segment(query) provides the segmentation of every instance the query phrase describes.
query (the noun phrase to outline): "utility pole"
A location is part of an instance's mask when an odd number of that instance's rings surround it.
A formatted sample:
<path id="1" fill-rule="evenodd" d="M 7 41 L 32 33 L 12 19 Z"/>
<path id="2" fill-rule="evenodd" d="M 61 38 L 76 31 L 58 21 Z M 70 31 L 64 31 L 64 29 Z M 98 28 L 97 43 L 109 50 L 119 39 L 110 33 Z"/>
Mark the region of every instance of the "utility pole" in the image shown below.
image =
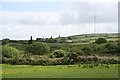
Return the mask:
<path id="1" fill-rule="evenodd" d="M 96 32 L 96 22 L 95 19 L 96 21 L 95 13 L 94 11 L 94 35 Z"/>

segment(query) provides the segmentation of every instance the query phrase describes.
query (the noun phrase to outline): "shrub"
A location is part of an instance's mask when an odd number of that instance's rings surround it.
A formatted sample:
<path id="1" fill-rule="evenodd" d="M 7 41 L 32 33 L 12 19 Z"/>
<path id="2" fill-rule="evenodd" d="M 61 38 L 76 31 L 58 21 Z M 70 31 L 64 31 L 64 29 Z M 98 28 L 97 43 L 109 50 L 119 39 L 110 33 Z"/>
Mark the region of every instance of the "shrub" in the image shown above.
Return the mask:
<path id="1" fill-rule="evenodd" d="M 94 42 L 98 44 L 104 43 L 107 43 L 107 40 L 103 38 L 99 38 Z"/>
<path id="2" fill-rule="evenodd" d="M 74 62 L 78 62 L 81 61 L 80 56 L 80 54 L 74 52 L 70 52 L 72 53 L 69 53 L 67 57 L 70 57 L 68 58 L 73 59 Z"/>
<path id="3" fill-rule="evenodd" d="M 107 44 L 106 43 L 105 48 L 103 52 L 106 53 L 112 53 L 112 54 L 120 52 L 119 51 L 119 46 L 116 44 Z"/>
<path id="4" fill-rule="evenodd" d="M 64 57 L 64 56 L 66 52 L 63 50 L 55 50 L 53 53 L 54 57 L 58 58 L 63 57 Z"/>
<path id="5" fill-rule="evenodd" d="M 96 62 L 100 59 L 99 58 L 96 54 L 93 58 L 94 62 Z"/>
<path id="6" fill-rule="evenodd" d="M 8 44 L 10 41 L 11 40 L 7 38 L 2 40 L 2 45 Z"/>
<path id="7" fill-rule="evenodd" d="M 68 57 L 72 58 L 73 59 L 74 59 L 80 55 L 74 52 L 72 52 L 68 54 Z"/>
<path id="8" fill-rule="evenodd" d="M 74 59 L 68 58 L 70 57 L 66 57 L 64 58 L 60 61 L 62 65 L 65 65 L 74 64 Z"/>
<path id="9" fill-rule="evenodd" d="M 16 48 L 9 46 L 3 46 L 2 49 L 2 55 L 3 57 L 12 58 L 18 57 L 19 53 L 19 49 L 18 51 Z"/>
<path id="10" fill-rule="evenodd" d="M 47 66 L 50 65 L 50 61 L 47 59 L 43 60 L 42 59 L 42 64 L 43 66 Z"/>
<path id="11" fill-rule="evenodd" d="M 111 58 L 109 62 L 112 64 L 117 64 L 119 61 L 113 58 L 112 59 Z"/>
<path id="12" fill-rule="evenodd" d="M 89 55 L 93 54 L 94 51 L 93 48 L 87 46 L 82 49 L 84 53 L 84 54 Z"/>
<path id="13" fill-rule="evenodd" d="M 96 55 L 97 54 L 101 54 L 102 52 L 100 51 L 104 50 L 100 48 L 103 46 L 97 44 L 93 44 L 95 45 L 90 46 L 93 50 L 93 54 Z"/>
<path id="14" fill-rule="evenodd" d="M 82 50 L 78 50 L 80 51 L 76 52 L 76 54 L 81 55 L 79 56 L 84 55 L 84 52 Z"/>
<path id="15" fill-rule="evenodd" d="M 54 53 L 53 55 L 52 53 L 48 55 L 50 59 L 51 58 L 54 58 Z"/>
<path id="16" fill-rule="evenodd" d="M 26 51 L 35 55 L 42 55 L 47 54 L 50 50 L 49 45 L 48 47 L 47 43 L 37 42 L 32 44 L 31 43 L 28 47 L 27 45 Z"/>
<path id="17" fill-rule="evenodd" d="M 7 65 L 8 63 L 9 59 L 5 57 L 2 57 L 2 64 L 6 63 Z"/>
<path id="18" fill-rule="evenodd" d="M 59 58 L 55 58 L 57 59 L 50 59 L 49 62 L 50 65 L 60 65 L 61 63 L 61 59 Z"/>

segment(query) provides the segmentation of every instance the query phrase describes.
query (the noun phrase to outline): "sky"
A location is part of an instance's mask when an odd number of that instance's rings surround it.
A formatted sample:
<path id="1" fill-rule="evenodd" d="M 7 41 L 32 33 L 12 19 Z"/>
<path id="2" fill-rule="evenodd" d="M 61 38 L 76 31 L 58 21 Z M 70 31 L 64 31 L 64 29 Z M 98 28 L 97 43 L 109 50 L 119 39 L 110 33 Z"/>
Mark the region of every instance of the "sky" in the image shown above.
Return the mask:
<path id="1" fill-rule="evenodd" d="M 98 0 L 98 2 L 94 1 L 96 0 L 91 0 L 91 2 L 88 0 L 74 0 L 76 1 L 70 0 L 69 1 L 67 0 L 56 1 L 54 0 L 50 1 L 46 0 L 21 0 L 1 0 L 0 3 L 0 39 L 7 38 L 19 40 L 28 39 L 29 39 L 31 35 L 35 40 L 38 36 L 39 38 L 46 37 L 57 37 L 60 35 L 64 37 L 67 36 L 82 34 L 89 34 L 94 33 L 94 15 L 95 17 L 95 21 L 96 31 L 95 33 L 117 33 L 118 31 L 118 1 L 116 0 L 111 0 L 108 2 L 107 3 L 108 0 Z"/>

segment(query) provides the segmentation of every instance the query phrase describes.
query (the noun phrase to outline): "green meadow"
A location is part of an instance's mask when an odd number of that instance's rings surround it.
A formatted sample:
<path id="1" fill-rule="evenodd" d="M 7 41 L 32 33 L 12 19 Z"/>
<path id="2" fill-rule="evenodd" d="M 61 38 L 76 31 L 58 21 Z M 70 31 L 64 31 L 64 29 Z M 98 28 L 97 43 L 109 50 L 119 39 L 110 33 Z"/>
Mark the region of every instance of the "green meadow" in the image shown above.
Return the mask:
<path id="1" fill-rule="evenodd" d="M 110 67 L 105 67 L 105 65 L 101 66 L 97 66 L 92 68 L 86 67 L 82 67 L 85 65 L 64 65 L 48 66 L 42 66 L 26 65 L 14 65 L 4 64 L 2 65 L 3 69 L 1 73 L 3 78 L 117 78 L 118 76 L 118 66 L 117 64 L 113 65 L 114 64 L 110 65 L 108 66 Z"/>

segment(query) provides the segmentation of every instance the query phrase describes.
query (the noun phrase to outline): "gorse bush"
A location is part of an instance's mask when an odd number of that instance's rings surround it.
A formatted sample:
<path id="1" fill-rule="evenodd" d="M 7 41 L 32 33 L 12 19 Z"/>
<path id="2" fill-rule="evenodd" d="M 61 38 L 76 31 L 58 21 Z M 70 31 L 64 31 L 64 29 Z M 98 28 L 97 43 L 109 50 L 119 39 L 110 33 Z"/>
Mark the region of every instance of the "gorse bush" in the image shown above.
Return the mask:
<path id="1" fill-rule="evenodd" d="M 26 51 L 26 52 L 31 53 L 35 55 L 43 55 L 49 53 L 50 49 L 48 45 L 47 44 L 47 43 L 40 42 L 36 42 L 36 43 L 31 44 L 27 46 Z"/>
<path id="2" fill-rule="evenodd" d="M 118 53 L 119 49 L 119 46 L 116 44 L 106 44 L 103 51 L 105 53 L 112 53 L 113 54 Z"/>
<path id="3" fill-rule="evenodd" d="M 14 58 L 19 56 L 19 50 L 16 49 L 16 48 L 9 46 L 3 46 L 2 49 L 2 56 L 5 57 L 10 58 Z"/>
<path id="4" fill-rule="evenodd" d="M 60 60 L 62 61 L 60 61 L 62 65 L 65 65 L 74 64 L 74 59 L 72 59 L 68 57 L 64 57 L 64 58 Z"/>
<path id="5" fill-rule="evenodd" d="M 54 58 L 55 57 L 53 53 L 51 53 L 47 56 L 50 58 Z"/>
<path id="6" fill-rule="evenodd" d="M 96 56 L 87 56 L 89 57 L 85 56 L 79 56 L 75 59 L 69 57 L 59 58 L 50 59 L 48 58 L 12 58 L 2 57 L 2 63 L 5 64 L 10 64 L 15 65 L 13 64 L 18 65 L 26 65 L 24 64 L 31 65 L 41 65 L 45 66 L 52 65 L 62 65 L 77 64 L 75 63 L 79 64 L 77 63 L 82 64 L 94 64 L 92 63 L 96 64 L 93 66 L 97 66 L 99 64 L 116 64 L 120 63 L 120 61 L 116 59 L 112 58 L 104 58 L 106 57 L 101 58 Z"/>
<path id="7" fill-rule="evenodd" d="M 94 42 L 98 44 L 104 43 L 107 43 L 107 40 L 103 38 L 99 38 Z"/>
<path id="8" fill-rule="evenodd" d="M 67 53 L 63 50 L 57 50 L 53 51 L 53 53 L 54 57 L 58 58 L 63 57 L 65 57 L 63 56 Z"/>
<path id="9" fill-rule="evenodd" d="M 80 55 L 74 52 L 72 52 L 70 53 L 66 56 L 72 59 L 74 59 Z"/>

